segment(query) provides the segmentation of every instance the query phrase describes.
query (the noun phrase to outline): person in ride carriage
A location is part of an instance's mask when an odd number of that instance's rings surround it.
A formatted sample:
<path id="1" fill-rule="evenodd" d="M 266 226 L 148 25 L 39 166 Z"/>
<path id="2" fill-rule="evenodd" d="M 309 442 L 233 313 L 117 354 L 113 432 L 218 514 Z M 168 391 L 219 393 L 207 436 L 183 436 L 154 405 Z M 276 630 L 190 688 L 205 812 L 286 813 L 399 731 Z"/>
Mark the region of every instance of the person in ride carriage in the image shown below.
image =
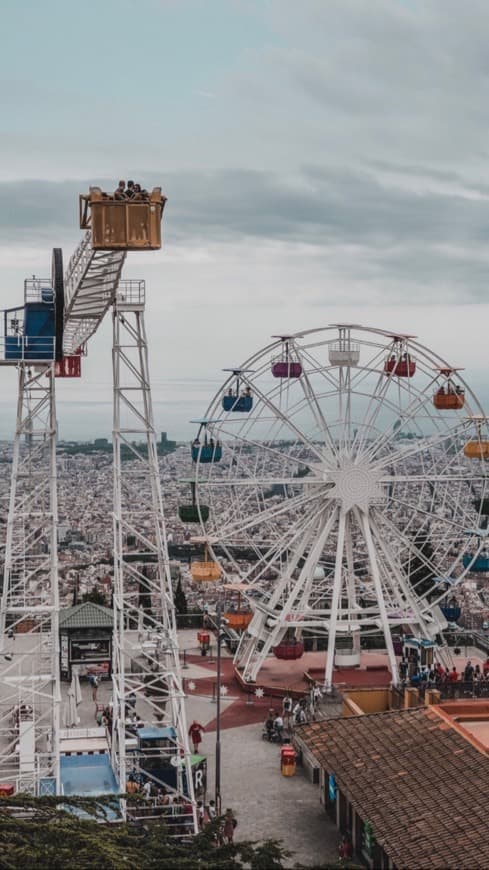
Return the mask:
<path id="1" fill-rule="evenodd" d="M 118 201 L 126 199 L 125 190 L 126 184 L 124 180 L 120 180 L 116 189 L 113 194 L 114 200 L 118 200 Z"/>

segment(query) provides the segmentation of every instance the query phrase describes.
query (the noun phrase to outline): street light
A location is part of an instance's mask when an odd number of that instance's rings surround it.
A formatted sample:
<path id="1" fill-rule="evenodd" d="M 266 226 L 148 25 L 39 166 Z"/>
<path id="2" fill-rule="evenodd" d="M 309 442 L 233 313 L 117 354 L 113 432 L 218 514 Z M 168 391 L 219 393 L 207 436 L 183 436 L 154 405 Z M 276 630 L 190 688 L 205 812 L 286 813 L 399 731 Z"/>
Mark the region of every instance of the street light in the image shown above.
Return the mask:
<path id="1" fill-rule="evenodd" d="M 216 735 L 215 758 L 215 799 L 216 815 L 221 815 L 221 755 L 220 732 L 221 691 L 221 644 L 222 614 L 222 603 L 219 597 L 216 604 L 217 628 L 217 682 L 216 713 Z"/>

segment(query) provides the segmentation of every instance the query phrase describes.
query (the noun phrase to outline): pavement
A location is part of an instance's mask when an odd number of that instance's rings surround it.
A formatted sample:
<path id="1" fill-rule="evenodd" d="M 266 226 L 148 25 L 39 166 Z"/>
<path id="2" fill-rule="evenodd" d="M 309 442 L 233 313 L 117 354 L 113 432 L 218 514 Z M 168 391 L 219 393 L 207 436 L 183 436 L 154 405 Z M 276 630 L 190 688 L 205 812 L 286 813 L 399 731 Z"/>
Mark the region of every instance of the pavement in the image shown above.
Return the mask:
<path id="1" fill-rule="evenodd" d="M 292 867 L 297 863 L 309 867 L 338 862 L 339 832 L 326 814 L 320 800 L 319 787 L 311 783 L 299 766 L 294 777 L 282 777 L 280 770 L 280 746 L 262 739 L 263 725 L 270 707 L 281 709 L 281 699 L 272 699 L 244 692 L 234 679 L 232 657 L 223 649 L 222 656 L 221 734 L 221 785 L 222 809 L 232 808 L 237 818 L 236 840 L 280 840 L 284 848 L 292 853 L 285 866 Z M 195 632 L 180 632 L 180 650 L 185 650 L 184 685 L 187 697 L 186 709 L 189 722 L 195 717 L 206 728 L 200 750 L 208 759 L 207 801 L 214 796 L 215 779 L 216 719 L 216 669 L 215 654 L 202 658 L 196 645 Z M 318 716 L 340 715 L 342 706 L 324 700 Z"/>
<path id="2" fill-rule="evenodd" d="M 221 729 L 221 782 L 222 808 L 232 807 L 238 819 L 236 840 L 253 840 L 278 839 L 292 854 L 286 865 L 292 868 L 296 862 L 306 867 L 316 866 L 337 860 L 338 832 L 326 814 L 319 800 L 319 789 L 308 780 L 300 767 L 294 777 L 283 777 L 280 772 L 280 747 L 262 739 L 262 729 L 269 707 L 281 708 L 281 699 L 261 698 L 260 693 L 248 695 L 234 680 L 231 656 L 223 649 L 222 666 Z M 200 751 L 208 758 L 207 801 L 214 796 L 215 782 L 216 710 L 216 663 L 213 657 L 200 657 L 194 631 L 186 637 L 180 638 L 181 648 L 186 650 L 186 666 L 182 671 L 187 699 L 186 708 L 188 725 L 195 718 L 206 727 Z M 95 726 L 95 705 L 92 699 L 92 690 L 86 680 L 81 679 L 82 700 L 77 709 L 80 728 Z M 110 680 L 102 680 L 98 688 L 97 703 L 106 705 L 111 699 L 112 685 Z M 151 721 L 152 713 L 144 697 L 138 696 L 136 711 L 144 721 Z M 62 683 L 63 709 L 64 711 L 69 683 Z M 32 657 L 28 656 L 21 669 L 33 667 Z M 7 701 L 0 697 L 0 706 Z"/>
<path id="3" fill-rule="evenodd" d="M 262 725 L 251 724 L 224 730 L 221 734 L 221 790 L 223 811 L 229 807 L 233 809 L 237 819 L 236 840 L 257 840 L 280 839 L 284 848 L 292 853 L 286 862 L 286 867 L 292 867 L 297 863 L 309 867 L 337 862 L 340 834 L 320 803 L 319 788 L 311 783 L 299 767 L 294 777 L 283 777 L 280 772 L 280 746 L 261 739 Z M 215 734 L 204 735 L 201 751 L 208 757 L 208 799 L 213 796 L 215 749 Z"/>

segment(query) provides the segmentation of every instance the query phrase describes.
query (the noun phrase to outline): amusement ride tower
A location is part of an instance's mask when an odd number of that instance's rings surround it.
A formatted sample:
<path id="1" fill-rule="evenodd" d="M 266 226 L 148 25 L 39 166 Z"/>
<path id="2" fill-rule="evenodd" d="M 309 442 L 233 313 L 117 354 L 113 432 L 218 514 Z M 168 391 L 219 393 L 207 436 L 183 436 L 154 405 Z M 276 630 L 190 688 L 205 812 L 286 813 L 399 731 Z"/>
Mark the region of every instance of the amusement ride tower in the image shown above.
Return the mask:
<path id="1" fill-rule="evenodd" d="M 80 225 L 86 232 L 63 277 L 61 250 L 54 250 L 52 279 L 26 281 L 24 307 L 5 312 L 3 364 L 17 367 L 19 379 L 17 419 L 8 510 L 0 617 L 0 771 L 2 780 L 14 783 L 16 792 L 63 794 L 60 759 L 61 703 L 58 581 L 55 377 L 79 377 L 82 352 L 110 309 L 113 321 L 113 499 L 114 569 L 113 686 L 111 752 L 112 767 L 119 793 L 125 793 L 128 771 L 128 742 L 125 724 L 129 696 L 144 698 L 156 726 L 165 730 L 165 751 L 156 771 L 144 775 L 162 786 L 161 767 L 171 769 L 174 792 L 192 804 L 192 829 L 198 830 L 183 693 L 153 417 L 144 316 L 145 292 L 144 281 L 120 281 L 127 252 L 157 249 L 161 247 L 161 221 L 165 200 L 157 187 L 144 202 L 108 200 L 98 188 L 91 188 L 88 196 L 80 196 Z M 131 771 L 139 763 L 132 752 Z"/>

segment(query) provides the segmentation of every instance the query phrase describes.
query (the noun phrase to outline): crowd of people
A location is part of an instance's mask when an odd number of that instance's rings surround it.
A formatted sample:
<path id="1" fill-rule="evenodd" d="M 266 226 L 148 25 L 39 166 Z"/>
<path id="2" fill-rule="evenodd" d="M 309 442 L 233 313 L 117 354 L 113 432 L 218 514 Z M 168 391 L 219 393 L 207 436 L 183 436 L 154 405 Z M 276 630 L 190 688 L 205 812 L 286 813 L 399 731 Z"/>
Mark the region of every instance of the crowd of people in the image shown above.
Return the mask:
<path id="1" fill-rule="evenodd" d="M 130 180 L 126 183 L 124 180 L 120 180 L 117 187 L 112 194 L 102 191 L 102 198 L 105 200 L 128 201 L 149 201 L 150 195 L 146 189 L 142 188 L 140 184 Z"/>
<path id="2" fill-rule="evenodd" d="M 419 666 L 417 662 L 403 657 L 400 663 L 399 668 L 401 679 L 412 686 L 422 689 L 431 688 L 436 688 L 444 693 L 453 695 L 462 690 L 477 697 L 489 695 L 489 656 L 482 666 L 478 663 L 473 664 L 470 658 L 466 663 L 465 667 L 459 671 L 455 665 L 451 668 L 443 667 L 439 662 L 430 666 Z"/>
<path id="3" fill-rule="evenodd" d="M 305 724 L 315 719 L 322 697 L 322 691 L 317 683 L 313 681 L 308 694 L 295 701 L 287 691 L 282 701 L 282 710 L 278 711 L 274 708 L 270 708 L 264 724 L 263 736 L 271 742 L 277 742 L 282 743 L 285 737 L 289 738 L 294 726 Z"/>
<path id="4" fill-rule="evenodd" d="M 126 785 L 126 793 L 144 798 L 144 804 L 149 815 L 164 819 L 168 826 L 170 835 L 177 836 L 183 836 L 193 832 L 193 815 L 192 804 L 187 798 L 164 786 L 159 787 L 150 780 L 142 782 L 137 773 L 133 772 L 129 775 Z M 197 803 L 197 819 L 200 831 L 216 820 L 217 814 L 215 801 L 211 798 L 207 804 L 200 799 Z M 222 822 L 216 835 L 220 842 L 233 842 L 234 832 L 237 826 L 237 822 L 234 812 L 229 807 L 222 818 Z"/>
<path id="5" fill-rule="evenodd" d="M 118 200 L 149 201 L 149 194 L 147 190 L 142 188 L 141 185 L 130 180 L 126 183 L 124 180 L 120 180 L 113 194 L 113 199 Z"/>

